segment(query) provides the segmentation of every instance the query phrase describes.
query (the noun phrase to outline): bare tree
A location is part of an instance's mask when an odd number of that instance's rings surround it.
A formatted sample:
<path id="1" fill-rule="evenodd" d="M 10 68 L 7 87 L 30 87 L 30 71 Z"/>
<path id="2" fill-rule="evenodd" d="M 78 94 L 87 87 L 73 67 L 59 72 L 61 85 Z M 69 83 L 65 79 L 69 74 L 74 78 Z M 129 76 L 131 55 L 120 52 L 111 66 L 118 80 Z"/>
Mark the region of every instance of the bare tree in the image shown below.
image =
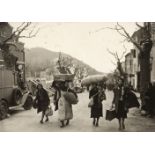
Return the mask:
<path id="1" fill-rule="evenodd" d="M 84 77 L 88 75 L 88 71 L 87 70 L 84 66 L 80 65 L 76 65 L 75 67 L 74 74 L 80 82 Z"/>
<path id="2" fill-rule="evenodd" d="M 71 71 L 71 67 L 73 67 L 72 58 L 68 57 L 62 56 L 61 51 L 59 54 L 59 58 L 57 62 L 58 67 L 56 68 L 58 69 L 60 73 L 65 74 L 72 74 Z"/>
<path id="3" fill-rule="evenodd" d="M 63 74 L 73 74 L 78 80 L 82 80 L 87 73 L 88 75 L 86 68 L 83 66 L 85 65 L 81 65 L 73 61 L 73 58 L 71 57 L 65 56 L 67 57 L 63 56 L 62 55 L 60 52 L 59 57 L 59 58 L 57 62 L 58 67 L 57 67 L 60 73 Z"/>
<path id="4" fill-rule="evenodd" d="M 109 29 L 111 29 L 117 32 L 122 36 L 128 41 L 134 44 L 135 46 L 139 51 L 139 55 L 140 71 L 140 93 L 141 97 L 142 105 L 145 105 L 145 99 L 144 101 L 145 93 L 146 91 L 150 82 L 150 54 L 152 47 L 153 44 L 151 38 L 151 23 L 147 22 L 145 22 L 144 25 L 141 25 L 137 23 L 136 24 L 138 27 L 141 35 L 140 37 L 140 41 L 137 41 L 134 37 L 130 35 L 127 31 L 122 25 L 118 23 L 112 28 L 106 27 Z M 101 30 L 106 29 L 105 27 L 95 31 L 97 32 Z"/>
<path id="5" fill-rule="evenodd" d="M 2 51 L 3 56 L 7 66 L 10 68 L 14 65 L 17 60 L 17 56 L 16 58 L 10 51 L 10 46 L 14 46 L 16 50 L 20 50 L 17 45 L 19 43 L 19 39 L 22 38 L 31 38 L 36 36 L 39 31 L 39 29 L 35 30 L 36 28 L 34 25 L 33 27 L 31 22 L 24 22 L 22 23 L 14 30 L 8 35 L 10 36 L 3 36 L 5 39 L 4 40 L 0 42 L 0 48 Z M 27 32 L 26 35 L 25 35 L 22 33 Z"/>
<path id="6" fill-rule="evenodd" d="M 127 51 L 126 47 L 123 45 L 124 49 L 124 51 L 123 51 L 121 56 L 119 57 L 117 50 L 116 52 L 113 52 L 108 49 L 107 50 L 115 59 L 117 63 L 117 68 L 121 76 L 125 79 L 125 73 L 122 67 L 122 65 L 121 61 L 126 53 Z M 115 64 L 115 63 L 114 62 L 114 64 Z"/>
<path id="7" fill-rule="evenodd" d="M 20 41 L 19 40 L 19 39 L 24 38 L 31 38 L 36 36 L 39 31 L 40 30 L 35 28 L 37 27 L 34 25 L 33 27 L 31 22 L 24 22 L 22 23 L 11 33 L 9 37 L 5 37 L 7 38 L 0 44 L 0 48 L 3 49 L 3 48 L 6 49 L 6 46 L 11 45 L 15 47 L 15 48 L 19 48 L 16 46 L 16 42 Z M 26 32 L 27 30 L 27 34 L 25 35 L 23 35 L 23 32 Z"/>

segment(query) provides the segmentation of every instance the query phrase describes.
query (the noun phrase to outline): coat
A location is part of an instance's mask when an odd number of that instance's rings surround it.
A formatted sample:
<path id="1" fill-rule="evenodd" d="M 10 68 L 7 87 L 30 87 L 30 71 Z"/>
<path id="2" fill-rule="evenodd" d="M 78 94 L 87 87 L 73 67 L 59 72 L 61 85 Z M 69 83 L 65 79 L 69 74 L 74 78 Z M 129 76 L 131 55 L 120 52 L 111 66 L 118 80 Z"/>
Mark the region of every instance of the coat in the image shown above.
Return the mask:
<path id="1" fill-rule="evenodd" d="M 93 100 L 94 104 L 91 108 L 91 116 L 89 117 L 94 118 L 102 117 L 103 116 L 102 103 L 103 98 L 103 94 L 106 95 L 103 93 L 99 93 L 99 91 L 97 87 L 94 87 L 91 91 L 90 89 L 89 98 L 92 98 L 93 96 Z"/>
<path id="2" fill-rule="evenodd" d="M 115 106 L 115 111 L 118 112 L 118 106 L 121 96 L 121 90 L 118 86 L 118 88 L 114 88 L 113 92 L 114 94 L 113 101 L 112 102 Z"/>
<path id="3" fill-rule="evenodd" d="M 58 89 L 59 88 L 55 89 L 55 91 L 53 99 L 55 107 L 55 111 L 59 110 L 58 109 L 58 102 L 61 96 L 60 94 L 60 90 Z"/>
<path id="4" fill-rule="evenodd" d="M 118 87 L 114 89 L 114 97 L 112 102 L 114 103 L 112 104 L 115 104 L 116 117 L 119 119 L 120 118 L 127 118 L 127 110 L 126 103 L 124 99 L 124 93 L 122 91 L 124 90 L 123 86 L 122 88 Z"/>
<path id="5" fill-rule="evenodd" d="M 124 97 L 122 98 L 124 98 L 124 102 L 125 102 L 127 108 L 131 108 L 135 107 L 139 108 L 140 106 L 140 104 L 138 100 L 136 95 L 130 90 L 126 90 L 128 91 L 125 91 Z"/>
<path id="6" fill-rule="evenodd" d="M 47 92 L 43 87 L 42 89 L 37 91 L 35 101 L 36 99 L 37 105 L 37 111 L 38 113 L 43 111 L 44 113 L 48 107 L 50 103 L 50 100 Z"/>

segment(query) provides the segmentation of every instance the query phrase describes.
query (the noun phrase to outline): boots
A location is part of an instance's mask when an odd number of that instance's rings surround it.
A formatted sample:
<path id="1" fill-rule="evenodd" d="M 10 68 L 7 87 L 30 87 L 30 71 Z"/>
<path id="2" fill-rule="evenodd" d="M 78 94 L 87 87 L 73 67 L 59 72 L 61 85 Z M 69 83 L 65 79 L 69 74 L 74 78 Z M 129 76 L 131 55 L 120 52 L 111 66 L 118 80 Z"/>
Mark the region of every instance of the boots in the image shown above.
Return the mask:
<path id="1" fill-rule="evenodd" d="M 43 124 L 43 120 L 40 120 L 40 123 Z"/>
<path id="2" fill-rule="evenodd" d="M 67 120 L 66 125 L 66 126 L 69 125 L 69 120 Z"/>
<path id="3" fill-rule="evenodd" d="M 61 123 L 60 127 L 62 128 L 66 125 L 64 125 L 64 121 L 61 121 Z"/>
<path id="4" fill-rule="evenodd" d="M 94 127 L 96 125 L 96 121 L 94 117 L 93 122 Z"/>
<path id="5" fill-rule="evenodd" d="M 49 120 L 49 118 L 47 116 L 45 122 L 48 122 Z"/>

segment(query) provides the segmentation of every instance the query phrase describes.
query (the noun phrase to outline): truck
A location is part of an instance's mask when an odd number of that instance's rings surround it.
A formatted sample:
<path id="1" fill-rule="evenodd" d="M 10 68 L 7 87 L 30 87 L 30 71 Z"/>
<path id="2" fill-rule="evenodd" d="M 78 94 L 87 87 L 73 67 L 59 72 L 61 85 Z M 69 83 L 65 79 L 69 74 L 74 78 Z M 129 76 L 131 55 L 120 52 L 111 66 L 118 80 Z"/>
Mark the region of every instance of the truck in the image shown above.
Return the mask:
<path id="1" fill-rule="evenodd" d="M 33 104 L 33 98 L 31 93 L 28 88 L 26 84 L 25 69 L 25 59 L 24 44 L 20 42 L 16 42 L 18 43 L 14 43 L 14 45 L 9 45 L 9 49 L 8 47 L 9 52 L 4 50 L 0 49 L 0 120 L 4 119 L 7 117 L 10 110 L 17 110 L 17 109 L 22 107 L 26 110 L 30 110 L 32 108 Z M 15 58 L 13 65 L 8 67 L 9 62 L 13 56 L 14 59 Z"/>

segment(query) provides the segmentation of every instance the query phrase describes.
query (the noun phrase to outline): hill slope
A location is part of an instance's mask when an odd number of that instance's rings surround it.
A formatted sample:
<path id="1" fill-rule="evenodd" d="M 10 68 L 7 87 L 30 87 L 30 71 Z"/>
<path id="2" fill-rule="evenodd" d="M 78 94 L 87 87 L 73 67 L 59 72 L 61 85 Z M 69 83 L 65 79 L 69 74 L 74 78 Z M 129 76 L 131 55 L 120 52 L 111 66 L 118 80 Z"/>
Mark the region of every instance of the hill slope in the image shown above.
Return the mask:
<path id="1" fill-rule="evenodd" d="M 38 71 L 42 70 L 42 71 L 53 66 L 54 68 L 55 63 L 59 56 L 59 53 L 57 52 L 51 51 L 44 48 L 36 47 L 37 48 L 26 49 L 25 52 L 26 62 L 26 66 L 31 72 Z M 72 58 L 74 63 L 75 63 L 84 67 L 88 70 L 88 75 L 100 74 L 99 73 L 101 72 L 99 72 L 93 68 L 81 61 L 64 53 L 62 53 L 62 56 L 66 56 Z"/>

